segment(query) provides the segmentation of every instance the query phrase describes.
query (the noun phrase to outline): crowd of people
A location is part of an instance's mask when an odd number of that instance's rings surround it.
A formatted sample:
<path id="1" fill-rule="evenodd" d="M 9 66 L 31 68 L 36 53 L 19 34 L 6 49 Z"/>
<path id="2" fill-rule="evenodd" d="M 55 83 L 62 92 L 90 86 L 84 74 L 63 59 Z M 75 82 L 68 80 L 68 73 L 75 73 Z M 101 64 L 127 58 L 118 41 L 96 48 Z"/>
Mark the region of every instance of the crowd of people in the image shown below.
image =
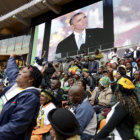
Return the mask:
<path id="1" fill-rule="evenodd" d="M 34 66 L 28 65 L 18 68 L 16 64 L 16 56 L 12 54 L 8 61 L 6 70 L 1 75 L 1 83 L 0 88 L 1 98 L 0 103 L 1 107 L 0 120 L 0 139 L 3 140 L 75 140 L 108 140 L 112 139 L 117 140 L 125 140 L 136 139 L 140 140 L 140 51 L 135 45 L 131 52 L 127 49 L 121 59 L 118 56 L 116 47 L 110 54 L 109 53 L 107 62 L 103 64 L 99 62 L 103 57 L 102 53 L 97 49 L 94 54 L 88 54 L 85 52 L 81 55 L 74 58 L 67 57 L 65 63 L 60 60 L 56 62 L 47 62 L 44 58 L 36 59 Z"/>

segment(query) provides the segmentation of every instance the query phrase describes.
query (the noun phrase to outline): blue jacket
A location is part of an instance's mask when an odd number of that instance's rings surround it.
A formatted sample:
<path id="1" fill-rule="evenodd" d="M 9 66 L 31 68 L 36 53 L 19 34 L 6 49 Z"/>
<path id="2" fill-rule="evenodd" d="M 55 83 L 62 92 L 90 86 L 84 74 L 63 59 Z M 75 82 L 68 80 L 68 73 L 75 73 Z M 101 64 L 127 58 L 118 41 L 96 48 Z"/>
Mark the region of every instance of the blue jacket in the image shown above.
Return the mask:
<path id="1" fill-rule="evenodd" d="M 0 115 L 0 140 L 30 140 L 31 133 L 33 128 L 36 124 L 36 120 L 38 113 L 40 105 L 39 97 L 40 93 L 37 89 L 33 88 L 32 89 L 28 89 L 24 91 L 23 91 L 8 101 L 3 107 L 2 111 Z M 4 89 L 1 95 L 1 96 L 5 94 L 15 83 L 16 78 L 18 73 L 18 69 L 16 65 L 15 59 L 12 57 L 8 60 L 7 69 L 7 75 L 9 79 L 10 85 Z"/>
<path id="2" fill-rule="evenodd" d="M 95 112 L 89 101 L 88 99 L 87 101 L 87 97 L 81 104 L 78 104 L 78 105 L 74 111 L 75 115 L 76 118 L 79 123 L 80 127 L 80 130 L 79 135 L 81 136 L 81 140 L 88 140 L 92 138 L 94 134 L 91 135 L 84 133 L 84 130 L 88 128 L 87 127 L 93 118 L 95 116 L 96 117 Z M 95 124 L 95 132 L 96 130 L 96 122 L 97 124 L 96 118 L 95 118 L 94 119 L 95 121 L 93 122 L 94 124 L 92 124 L 94 128 L 94 126 Z"/>

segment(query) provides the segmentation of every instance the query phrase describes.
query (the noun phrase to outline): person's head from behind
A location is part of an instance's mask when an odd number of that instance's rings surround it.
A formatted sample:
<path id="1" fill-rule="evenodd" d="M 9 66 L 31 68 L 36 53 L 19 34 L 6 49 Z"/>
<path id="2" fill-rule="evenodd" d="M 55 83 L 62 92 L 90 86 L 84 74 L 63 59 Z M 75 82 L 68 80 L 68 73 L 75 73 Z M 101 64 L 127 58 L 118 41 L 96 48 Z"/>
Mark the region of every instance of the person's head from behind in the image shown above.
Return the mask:
<path id="1" fill-rule="evenodd" d="M 56 109 L 54 109 L 49 112 L 48 117 L 49 120 L 51 124 L 55 134 L 54 133 L 55 137 L 55 140 L 66 140 L 66 139 L 74 136 L 78 134 L 79 132 L 79 124 L 75 117 L 73 113 L 66 109 L 58 108 Z"/>
<path id="2" fill-rule="evenodd" d="M 51 89 L 53 90 L 57 89 L 61 87 L 61 82 L 57 79 L 51 79 Z"/>
<path id="3" fill-rule="evenodd" d="M 45 105 L 50 102 L 53 101 L 53 94 L 51 90 L 47 89 L 43 89 L 41 92 L 40 99 L 40 103 L 41 105 Z"/>
<path id="4" fill-rule="evenodd" d="M 70 20 L 70 25 L 72 29 L 76 32 L 81 33 L 87 26 L 88 25 L 88 21 L 86 15 L 84 13 L 80 12 L 81 13 L 78 13 L 72 16 Z"/>
<path id="5" fill-rule="evenodd" d="M 85 89 L 81 88 L 81 86 L 72 86 L 69 90 L 68 94 L 69 92 L 69 100 L 74 104 L 78 104 L 82 99 L 84 95 L 84 90 Z"/>
<path id="6" fill-rule="evenodd" d="M 137 97 L 134 90 L 135 88 L 135 87 L 132 81 L 127 77 L 122 77 L 118 82 L 116 92 L 115 90 L 116 101 L 121 103 L 129 114 L 129 116 L 132 116 L 135 120 L 139 119 L 140 112 L 140 108 L 139 106 Z"/>
<path id="7" fill-rule="evenodd" d="M 138 70 L 137 69 L 134 73 L 134 78 L 137 80 L 135 81 L 139 81 L 140 79 L 140 71 Z"/>
<path id="8" fill-rule="evenodd" d="M 24 67 L 21 69 L 20 70 L 18 75 L 16 79 L 16 81 L 19 87 L 24 89 L 30 87 L 32 87 L 33 86 L 38 88 L 41 84 L 42 78 L 41 72 L 40 71 L 37 67 L 29 65 L 25 67 Z"/>

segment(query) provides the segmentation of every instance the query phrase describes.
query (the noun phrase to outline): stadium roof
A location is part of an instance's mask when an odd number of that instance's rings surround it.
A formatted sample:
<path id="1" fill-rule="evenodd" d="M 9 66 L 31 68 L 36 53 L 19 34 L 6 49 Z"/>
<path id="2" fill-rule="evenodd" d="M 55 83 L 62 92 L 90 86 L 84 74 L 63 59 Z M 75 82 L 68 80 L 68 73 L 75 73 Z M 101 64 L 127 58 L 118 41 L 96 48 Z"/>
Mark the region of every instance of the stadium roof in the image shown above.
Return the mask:
<path id="1" fill-rule="evenodd" d="M 0 39 L 2 39 L 20 35 L 23 34 L 28 34 L 30 30 L 30 27 L 34 26 L 52 18 L 59 16 L 76 9 L 95 2 L 100 1 L 101 0 L 0 0 Z"/>
<path id="2" fill-rule="evenodd" d="M 61 6 L 73 1 L 74 0 L 1 0 L 0 3 L 0 40 L 2 36 L 11 35 L 15 36 L 13 35 L 19 34 L 19 32 L 24 32 L 29 26 L 30 28 L 31 20 L 31 19 L 36 17 L 40 15 L 49 11 L 53 11 L 56 14 L 60 14 L 61 12 Z"/>

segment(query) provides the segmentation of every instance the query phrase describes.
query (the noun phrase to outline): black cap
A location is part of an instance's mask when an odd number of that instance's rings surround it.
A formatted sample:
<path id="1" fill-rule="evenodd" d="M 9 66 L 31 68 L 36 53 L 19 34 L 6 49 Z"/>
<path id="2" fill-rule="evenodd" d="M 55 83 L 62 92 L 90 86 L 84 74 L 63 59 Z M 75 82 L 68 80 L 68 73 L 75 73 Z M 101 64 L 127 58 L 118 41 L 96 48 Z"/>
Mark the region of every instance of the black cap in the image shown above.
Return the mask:
<path id="1" fill-rule="evenodd" d="M 54 109 L 49 112 L 48 117 L 49 120 L 52 126 L 56 131 L 62 135 L 67 136 L 73 136 L 79 133 L 79 124 L 75 117 L 73 113 L 66 109 L 58 108 L 56 109 Z"/>

